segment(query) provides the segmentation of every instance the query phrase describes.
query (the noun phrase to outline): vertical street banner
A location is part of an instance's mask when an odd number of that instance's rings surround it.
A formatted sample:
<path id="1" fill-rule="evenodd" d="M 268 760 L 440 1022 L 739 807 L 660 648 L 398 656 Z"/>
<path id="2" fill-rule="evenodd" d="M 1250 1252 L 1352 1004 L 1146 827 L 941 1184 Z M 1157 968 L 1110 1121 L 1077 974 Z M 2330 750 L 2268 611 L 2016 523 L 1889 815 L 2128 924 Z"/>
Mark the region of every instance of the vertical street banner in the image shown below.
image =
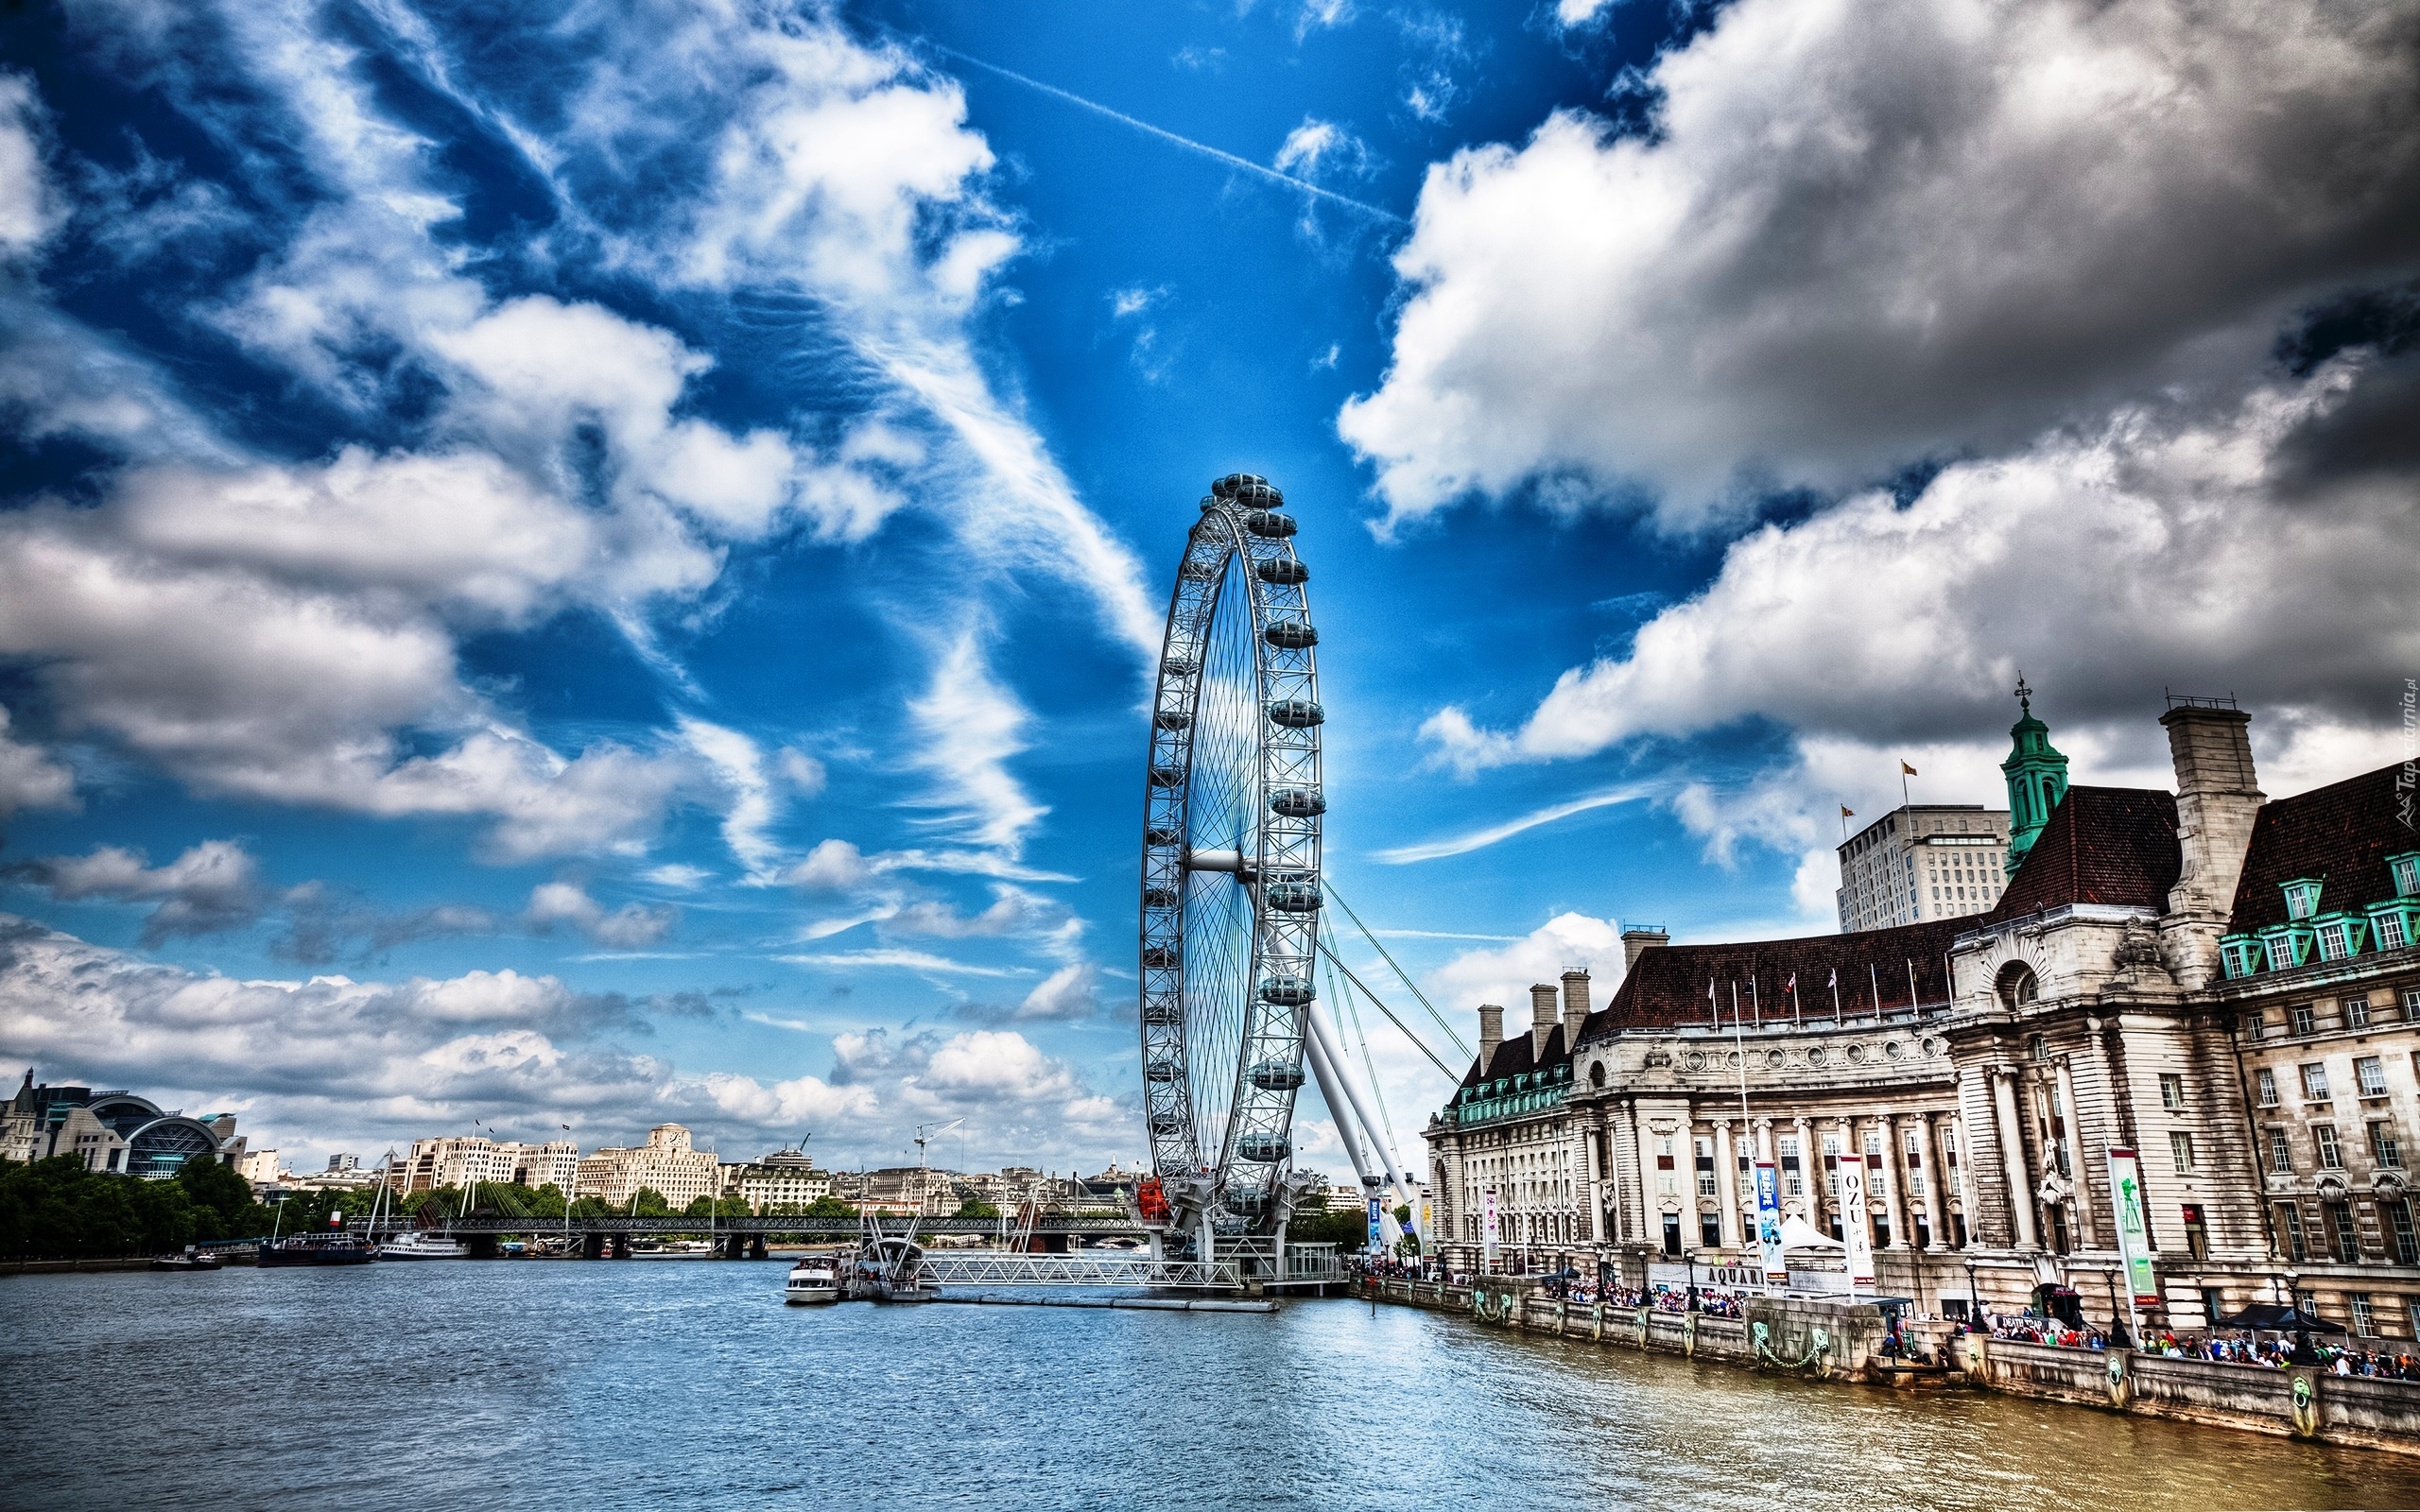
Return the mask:
<path id="1" fill-rule="evenodd" d="M 2137 1306 L 2157 1305 L 2161 1300 L 2155 1277 L 2138 1160 L 2134 1150 L 2111 1147 L 2106 1152 L 2107 1172 L 2116 1213 L 2118 1246 L 2132 1301 Z"/>
<path id="2" fill-rule="evenodd" d="M 1416 1211 L 1419 1235 L 1425 1236 L 1432 1231 L 1432 1220 L 1431 1196 L 1425 1194 L 1420 1198 Z"/>
<path id="3" fill-rule="evenodd" d="M 1499 1247 L 1499 1224 L 1496 1189 L 1490 1187 L 1482 1191 L 1482 1240 L 1485 1267 L 1490 1271 L 1495 1270 Z"/>
<path id="4" fill-rule="evenodd" d="M 1863 1157 L 1846 1154 L 1839 1156 L 1837 1165 L 1845 1259 L 1852 1290 L 1872 1289 L 1876 1280 Z"/>
<path id="5" fill-rule="evenodd" d="M 1368 1230 L 1368 1252 L 1374 1256 L 1383 1253 L 1383 1230 L 1384 1210 L 1382 1198 L 1373 1194 L 1367 1200 Z"/>
<path id="6" fill-rule="evenodd" d="M 1769 1286 L 1788 1286 L 1788 1273 L 1781 1234 L 1781 1213 L 1778 1199 L 1777 1168 L 1773 1161 L 1760 1160 L 1754 1166 L 1756 1205 L 1756 1245 L 1765 1280 Z"/>

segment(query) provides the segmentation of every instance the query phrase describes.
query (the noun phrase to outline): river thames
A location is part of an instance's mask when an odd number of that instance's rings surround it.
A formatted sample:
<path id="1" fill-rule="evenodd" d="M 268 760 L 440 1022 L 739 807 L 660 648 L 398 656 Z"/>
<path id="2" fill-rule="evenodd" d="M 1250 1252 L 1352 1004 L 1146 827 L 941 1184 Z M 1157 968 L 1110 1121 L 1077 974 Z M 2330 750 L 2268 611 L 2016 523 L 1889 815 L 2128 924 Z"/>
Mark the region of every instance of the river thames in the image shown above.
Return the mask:
<path id="1" fill-rule="evenodd" d="M 785 1308 L 782 1264 L 632 1262 L 389 1264 L 344 1272 L 230 1270 L 216 1275 L 86 1274 L 0 1279 L 9 1393 L 0 1419 L 0 1504 L 9 1507 L 407 1505 L 416 1508 L 912 1506 L 1108 1507 L 2308 1507 L 2420 1505 L 2420 1465 L 2397 1457 L 1963 1393 L 1912 1396 L 1772 1378 L 1718 1366 L 1480 1331 L 1461 1318 L 1339 1300 L 1289 1303 L 1275 1316 L 966 1306 Z"/>

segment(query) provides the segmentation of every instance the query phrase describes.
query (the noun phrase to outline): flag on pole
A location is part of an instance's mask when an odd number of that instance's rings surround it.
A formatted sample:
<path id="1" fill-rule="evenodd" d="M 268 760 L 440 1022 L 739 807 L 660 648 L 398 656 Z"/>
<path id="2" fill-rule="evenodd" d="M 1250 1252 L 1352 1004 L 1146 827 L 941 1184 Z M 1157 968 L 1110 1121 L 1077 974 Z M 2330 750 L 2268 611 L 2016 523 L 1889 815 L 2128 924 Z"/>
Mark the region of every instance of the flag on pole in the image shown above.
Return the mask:
<path id="1" fill-rule="evenodd" d="M 1902 760 L 1900 764 L 1902 773 L 1907 776 L 1920 775 L 1915 767 Z"/>
<path id="2" fill-rule="evenodd" d="M 1841 816 L 1844 818 L 1855 816 L 1855 811 L 1845 806 L 1841 806 L 1840 810 Z"/>

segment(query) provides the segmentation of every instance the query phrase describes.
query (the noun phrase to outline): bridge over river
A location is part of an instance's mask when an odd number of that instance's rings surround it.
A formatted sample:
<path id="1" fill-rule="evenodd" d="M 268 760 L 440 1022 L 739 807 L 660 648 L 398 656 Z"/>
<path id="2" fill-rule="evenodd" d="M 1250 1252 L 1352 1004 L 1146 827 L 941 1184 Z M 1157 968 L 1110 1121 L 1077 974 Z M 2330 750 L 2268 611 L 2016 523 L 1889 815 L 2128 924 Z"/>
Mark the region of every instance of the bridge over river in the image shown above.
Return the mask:
<path id="1" fill-rule="evenodd" d="M 730 1258 L 764 1258 L 770 1240 L 798 1239 L 815 1245 L 849 1245 L 864 1235 L 864 1225 L 856 1215 L 821 1216 L 776 1215 L 703 1219 L 674 1215 L 620 1215 L 562 1218 L 475 1214 L 445 1221 L 443 1229 L 470 1246 L 475 1255 L 493 1255 L 498 1241 L 508 1236 L 578 1243 L 586 1258 L 628 1254 L 633 1238 L 711 1238 L 718 1253 Z M 1028 1254 L 1067 1254 L 1107 1239 L 1145 1240 L 1148 1232 L 1137 1220 L 1122 1215 L 1045 1213 L 1024 1233 L 997 1219 L 946 1217 L 922 1219 L 914 1225 L 916 1237 L 966 1236 L 993 1240 L 1002 1250 L 1020 1244 Z M 417 1228 L 416 1219 L 381 1217 L 374 1226 L 367 1219 L 354 1219 L 347 1227 L 352 1232 L 373 1238 L 387 1238 Z M 904 1218 L 886 1221 L 889 1231 L 904 1231 Z"/>

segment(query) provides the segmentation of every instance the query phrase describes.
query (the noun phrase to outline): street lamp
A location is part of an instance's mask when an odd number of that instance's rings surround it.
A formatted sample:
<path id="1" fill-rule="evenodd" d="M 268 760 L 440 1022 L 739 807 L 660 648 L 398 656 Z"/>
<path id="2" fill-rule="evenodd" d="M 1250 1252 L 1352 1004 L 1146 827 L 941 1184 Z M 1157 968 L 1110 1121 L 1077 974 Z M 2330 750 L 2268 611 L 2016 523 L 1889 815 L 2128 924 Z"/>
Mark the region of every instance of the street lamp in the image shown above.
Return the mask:
<path id="1" fill-rule="evenodd" d="M 1699 1311 L 1699 1295 L 1694 1277 L 1694 1252 L 1685 1249 L 1685 1263 L 1687 1279 L 1685 1300 L 1686 1311 L 1693 1313 Z"/>
<path id="2" fill-rule="evenodd" d="M 1977 1282 L 1977 1275 L 1975 1263 L 1971 1253 L 1964 1258 L 1964 1266 L 1969 1282 L 1968 1309 L 1970 1329 L 1979 1321 L 1982 1311 Z"/>
<path id="3" fill-rule="evenodd" d="M 2118 1309 L 2115 1284 L 2116 1271 L 2103 1272 L 2108 1291 L 2111 1319 L 2107 1341 L 2111 1349 L 2130 1349 L 2134 1347 L 2126 1330 L 2123 1317 Z"/>

